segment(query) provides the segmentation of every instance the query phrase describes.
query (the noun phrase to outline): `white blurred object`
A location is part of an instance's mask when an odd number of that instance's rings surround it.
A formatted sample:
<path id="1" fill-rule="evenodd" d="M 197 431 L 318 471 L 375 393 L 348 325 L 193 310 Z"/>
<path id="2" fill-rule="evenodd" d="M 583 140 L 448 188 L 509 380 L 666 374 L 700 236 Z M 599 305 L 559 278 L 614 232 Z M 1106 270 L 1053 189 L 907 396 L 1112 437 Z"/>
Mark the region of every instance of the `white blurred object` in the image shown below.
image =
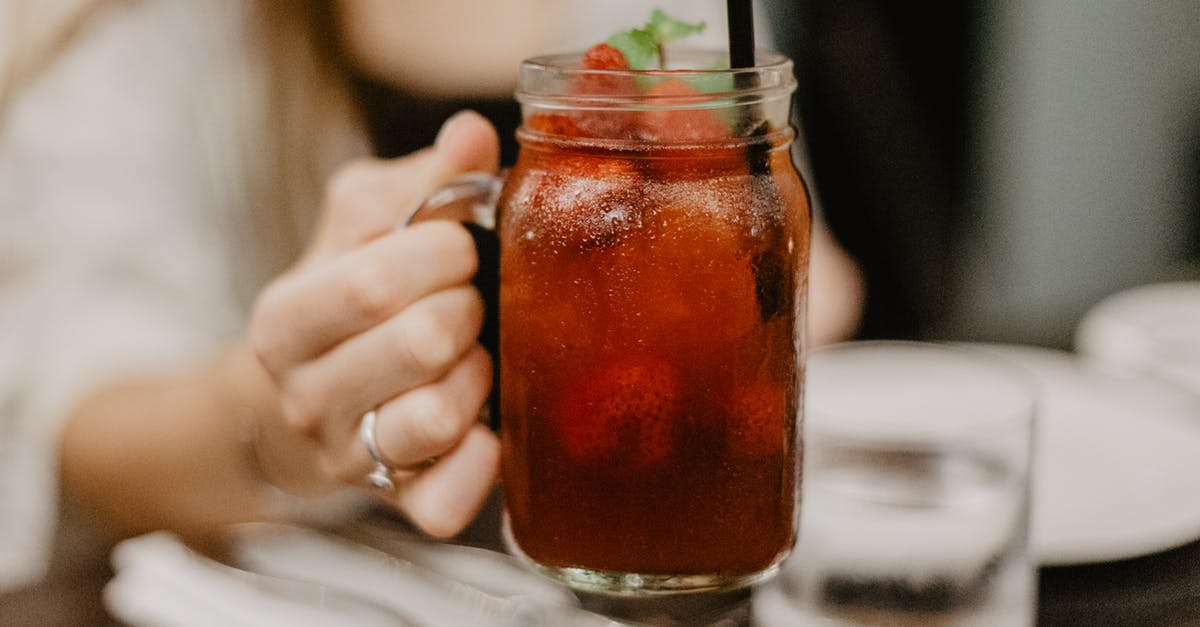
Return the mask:
<path id="1" fill-rule="evenodd" d="M 1075 343 L 1079 354 L 1096 367 L 1121 375 L 1157 379 L 1200 396 L 1200 282 L 1175 282 L 1149 285 L 1121 292 L 1106 299 L 1089 311 L 1077 329 Z"/>
<path id="2" fill-rule="evenodd" d="M 117 574 L 105 590 L 105 604 L 113 616 L 135 627 L 283 626 L 460 626 L 613 625 L 611 621 L 579 609 L 577 600 L 564 589 L 521 568 L 508 556 L 490 551 L 413 539 L 396 542 L 388 553 L 308 529 L 284 525 L 256 524 L 238 528 L 229 566 L 192 552 L 169 534 L 156 533 L 124 542 L 114 551 L 113 562 Z"/>
<path id="3" fill-rule="evenodd" d="M 765 625 L 820 624 L 947 624 L 995 627 L 1029 625 L 1033 619 L 1034 569 L 1027 545 L 1029 476 L 1036 390 L 1025 373 L 999 357 L 970 348 L 909 342 L 853 342 L 815 351 L 808 362 L 804 434 L 803 502 L 797 547 L 775 583 L 766 586 L 755 610 L 756 620 Z M 770 599 L 789 598 L 773 612 Z"/>
<path id="4" fill-rule="evenodd" d="M 1052 566 L 1103 562 L 1140 556 L 1177 547 L 1200 538 L 1200 414 L 1194 399 L 1183 392 L 1154 381 L 1125 378 L 1096 369 L 1072 353 L 1029 346 L 972 343 L 971 348 L 991 352 L 1032 374 L 1039 390 L 1032 475 L 1031 555 L 1039 564 Z M 755 591 L 753 603 L 756 624 L 766 627 L 812 624 L 810 612 L 799 603 L 800 588 L 789 574 L 801 567 L 788 560 L 780 577 Z M 867 613 L 830 618 L 818 625 L 860 624 L 924 625 L 937 623 L 938 617 L 924 613 L 899 618 Z M 810 396 L 818 394 L 823 381 L 810 378 Z M 803 508 L 815 507 L 812 493 L 806 491 Z M 872 403 L 880 399 L 850 398 L 849 403 Z M 870 525 L 871 521 L 855 521 L 856 526 Z M 947 544 L 957 541 L 957 537 L 946 537 Z M 867 370 L 861 376 L 880 376 Z"/>
<path id="5" fill-rule="evenodd" d="M 1125 379 L 1091 368 L 1072 353 L 1028 346 L 974 345 L 998 353 L 1031 372 L 1041 386 L 1033 474 L 1031 543 L 1034 555 L 1042 565 L 1078 564 L 1129 558 L 1169 549 L 1200 538 L 1200 416 L 1192 399 L 1181 392 L 1154 382 Z"/>
<path id="6" fill-rule="evenodd" d="M 843 562 L 862 575 L 934 579 L 945 576 L 968 581 L 1004 552 L 1014 534 L 1023 537 L 1026 484 L 1035 390 L 1019 371 L 1005 362 L 993 363 L 993 356 L 951 347 L 904 342 L 854 342 L 815 352 L 808 367 L 801 547 L 809 558 L 832 564 Z"/>
<path id="7" fill-rule="evenodd" d="M 116 576 L 104 589 L 105 605 L 110 613 L 124 623 L 135 626 L 188 627 L 206 627 L 217 625 L 236 627 L 291 625 L 298 627 L 324 627 L 350 623 L 371 627 L 407 625 L 412 623 L 386 609 L 353 597 L 342 597 L 322 586 L 247 575 L 194 553 L 169 534 L 159 532 L 124 542 L 114 551 L 113 560 Z"/>

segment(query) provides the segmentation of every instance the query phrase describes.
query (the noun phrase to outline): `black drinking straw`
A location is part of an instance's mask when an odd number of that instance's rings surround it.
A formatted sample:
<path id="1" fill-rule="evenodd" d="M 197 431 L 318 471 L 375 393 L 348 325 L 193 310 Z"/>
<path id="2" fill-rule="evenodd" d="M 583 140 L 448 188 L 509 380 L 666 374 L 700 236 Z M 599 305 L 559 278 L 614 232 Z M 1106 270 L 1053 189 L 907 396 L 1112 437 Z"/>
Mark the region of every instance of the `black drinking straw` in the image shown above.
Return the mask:
<path id="1" fill-rule="evenodd" d="M 727 15 L 730 69 L 734 72 L 734 88 L 740 91 L 757 87 L 757 76 L 751 71 L 739 71 L 739 69 L 755 68 L 755 45 L 752 0 L 727 0 Z M 738 134 L 753 136 L 763 135 L 767 132 L 766 120 L 762 118 L 761 108 L 755 104 L 738 102 L 736 106 L 740 109 Z M 766 152 L 760 147 L 751 146 L 748 150 L 748 158 L 755 173 L 762 173 L 766 171 Z"/>
<path id="2" fill-rule="evenodd" d="M 734 69 L 741 68 L 752 68 L 755 64 L 755 45 L 753 23 L 752 0 L 727 0 L 727 13 L 730 67 Z"/>
<path id="3" fill-rule="evenodd" d="M 739 91 L 758 87 L 757 75 L 751 71 L 738 71 L 755 67 L 755 47 L 753 23 L 752 0 L 727 0 L 727 13 L 730 67 L 734 74 L 734 88 Z M 755 290 L 762 320 L 768 320 L 782 312 L 790 309 L 790 305 L 783 299 L 779 298 L 776 287 L 784 271 L 785 258 L 780 254 L 784 247 L 780 241 L 771 241 L 763 250 L 755 254 L 752 265 L 755 282 Z M 744 103 L 736 100 L 735 104 L 739 109 L 739 133 L 751 138 L 745 153 L 750 172 L 754 177 L 764 177 L 770 184 L 769 144 L 765 141 L 754 141 L 768 132 L 767 122 L 760 106 L 752 101 Z"/>
<path id="4" fill-rule="evenodd" d="M 756 75 L 750 71 L 738 71 L 755 68 L 755 44 L 753 20 L 752 0 L 727 0 L 727 12 L 729 55 L 730 68 L 733 72 L 734 88 L 740 91 L 758 87 Z M 737 102 L 740 109 L 738 134 L 752 136 L 766 133 L 765 120 L 755 120 L 761 116 L 760 108 L 752 104 Z"/>

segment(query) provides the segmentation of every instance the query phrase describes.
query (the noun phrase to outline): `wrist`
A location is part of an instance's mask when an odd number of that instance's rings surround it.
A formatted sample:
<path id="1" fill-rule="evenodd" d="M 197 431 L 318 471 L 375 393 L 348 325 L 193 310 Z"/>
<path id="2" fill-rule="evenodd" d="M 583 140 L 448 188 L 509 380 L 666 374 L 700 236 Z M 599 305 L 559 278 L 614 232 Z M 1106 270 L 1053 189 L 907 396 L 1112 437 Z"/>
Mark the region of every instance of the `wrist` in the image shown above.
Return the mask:
<path id="1" fill-rule="evenodd" d="M 221 358 L 217 371 L 218 391 L 227 415 L 233 419 L 234 437 L 241 449 L 247 475 L 274 496 L 311 497 L 324 495 L 337 487 L 320 476 L 316 469 L 316 443 L 310 438 L 288 428 L 282 421 L 278 388 L 247 343 L 239 342 Z"/>
<path id="2" fill-rule="evenodd" d="M 215 365 L 212 378 L 214 392 L 224 415 L 230 419 L 230 439 L 238 449 L 236 457 L 241 463 L 244 476 L 251 487 L 266 502 L 268 513 L 274 501 L 287 497 L 286 482 L 271 465 L 269 456 L 263 453 L 263 424 L 278 415 L 278 397 L 273 381 L 259 363 L 252 350 L 243 342 L 239 342 L 220 357 Z"/>

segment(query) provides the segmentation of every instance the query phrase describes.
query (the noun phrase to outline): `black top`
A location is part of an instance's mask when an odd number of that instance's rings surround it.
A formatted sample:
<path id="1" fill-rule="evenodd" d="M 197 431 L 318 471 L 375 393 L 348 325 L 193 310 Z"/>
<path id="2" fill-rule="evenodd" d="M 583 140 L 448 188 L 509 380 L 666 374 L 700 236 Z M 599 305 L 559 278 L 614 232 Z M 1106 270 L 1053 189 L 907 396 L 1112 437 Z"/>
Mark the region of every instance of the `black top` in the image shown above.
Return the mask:
<path id="1" fill-rule="evenodd" d="M 491 121 L 499 133 L 501 142 L 501 164 L 512 165 L 516 155 L 515 131 L 520 121 L 519 106 L 512 97 L 500 99 L 467 99 L 449 98 L 441 99 L 416 96 L 387 86 L 360 75 L 353 78 L 352 85 L 364 116 L 369 136 L 377 157 L 390 158 L 402 156 L 432 144 L 443 122 L 455 113 L 464 109 L 473 109 Z"/>

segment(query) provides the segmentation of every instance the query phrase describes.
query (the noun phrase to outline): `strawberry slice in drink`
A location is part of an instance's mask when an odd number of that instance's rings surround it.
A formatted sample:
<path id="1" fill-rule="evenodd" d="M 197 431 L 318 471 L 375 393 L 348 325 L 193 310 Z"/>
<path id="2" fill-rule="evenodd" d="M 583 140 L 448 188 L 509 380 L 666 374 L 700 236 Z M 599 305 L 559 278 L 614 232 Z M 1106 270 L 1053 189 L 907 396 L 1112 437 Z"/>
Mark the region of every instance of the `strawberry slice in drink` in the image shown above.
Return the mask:
<path id="1" fill-rule="evenodd" d="M 653 106 L 644 112 L 639 121 L 638 136 L 646 141 L 670 143 L 690 143 L 728 138 L 731 133 L 728 127 L 713 109 L 704 108 L 705 103 L 711 100 L 712 96 L 702 93 L 685 81 L 674 78 L 662 80 L 653 85 L 645 94 Z"/>
<path id="2" fill-rule="evenodd" d="M 584 97 L 594 97 L 598 99 L 591 108 L 581 109 L 571 112 L 570 117 L 578 136 L 606 139 L 629 139 L 637 121 L 637 113 L 603 100 L 633 96 L 639 92 L 632 76 L 626 72 L 631 69 L 623 54 L 617 49 L 605 43 L 593 45 L 583 56 L 580 73 L 574 79 L 571 86 L 572 93 Z"/>
<path id="3" fill-rule="evenodd" d="M 631 69 L 623 53 L 616 48 L 606 43 L 599 43 L 588 49 L 583 56 L 582 62 L 583 68 L 598 70 L 627 70 Z"/>
<path id="4" fill-rule="evenodd" d="M 739 384 L 731 389 L 723 407 L 726 421 L 727 446 L 734 452 L 752 457 L 784 454 L 784 428 L 788 404 L 784 387 L 761 381 Z"/>
<path id="5" fill-rule="evenodd" d="M 631 458 L 640 465 L 662 463 L 671 453 L 673 428 L 682 410 L 682 392 L 677 371 L 666 361 L 644 356 L 630 356 L 599 366 L 562 390 L 557 418 L 563 448 L 575 459 L 588 463 L 617 461 Z"/>
<path id="6" fill-rule="evenodd" d="M 636 115 L 626 111 L 602 110 L 578 110 L 567 113 L 539 113 L 529 117 L 525 122 L 526 128 L 552 135 L 567 137 L 626 138 L 636 122 Z M 623 54 L 617 49 L 602 42 L 591 47 L 582 58 L 580 72 L 573 78 L 570 89 L 572 94 L 583 96 L 606 97 L 630 96 L 638 93 L 636 83 L 630 75 L 617 72 L 631 70 Z M 603 103 L 596 103 L 602 108 Z"/>
<path id="7" fill-rule="evenodd" d="M 585 131 L 578 126 L 574 116 L 566 114 L 553 114 L 543 113 L 530 116 L 524 123 L 525 127 L 531 130 L 553 136 L 572 137 L 585 137 Z"/>

